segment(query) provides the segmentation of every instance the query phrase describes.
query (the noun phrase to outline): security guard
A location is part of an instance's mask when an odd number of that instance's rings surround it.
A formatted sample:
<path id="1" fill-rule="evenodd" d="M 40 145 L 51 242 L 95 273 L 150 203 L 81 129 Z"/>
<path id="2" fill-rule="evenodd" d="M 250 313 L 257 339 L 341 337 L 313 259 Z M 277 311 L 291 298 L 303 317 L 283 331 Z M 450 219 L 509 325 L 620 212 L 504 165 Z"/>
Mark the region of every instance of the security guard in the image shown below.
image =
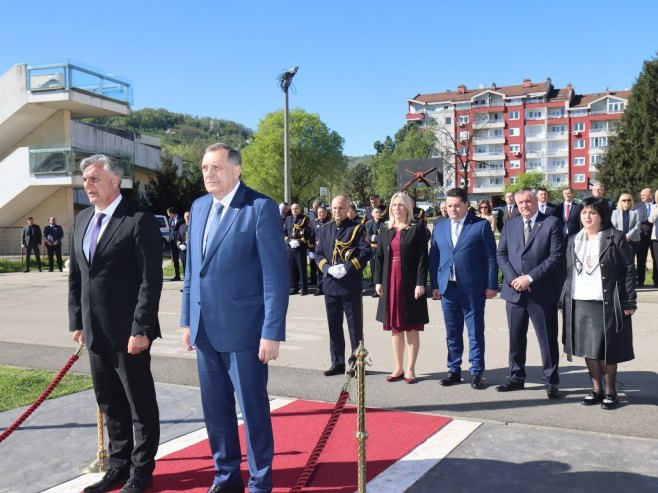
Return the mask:
<path id="1" fill-rule="evenodd" d="M 374 273 L 374 257 L 379 241 L 379 231 L 382 224 L 381 219 L 381 210 L 377 207 L 373 207 L 371 213 L 373 219 L 365 223 L 366 234 L 371 248 L 371 258 L 370 262 L 371 274 Z M 378 295 L 374 291 L 374 285 L 371 281 L 369 289 L 373 290 L 372 297 L 377 299 Z M 366 290 L 364 290 L 362 294 L 366 294 Z"/>
<path id="2" fill-rule="evenodd" d="M 316 209 L 316 218 L 313 222 L 312 220 L 314 233 L 314 244 L 317 245 L 319 235 L 323 226 L 331 222 L 331 219 L 327 210 L 327 208 L 324 204 L 320 204 Z M 317 283 L 317 289 L 314 296 L 319 296 L 324 294 L 322 284 L 324 276 L 321 270 L 317 268 L 317 264 L 315 261 L 315 247 L 313 250 L 309 252 L 309 258 L 311 259 L 311 263 L 317 273 L 316 281 Z M 311 270 L 313 273 L 313 268 Z"/>
<path id="3" fill-rule="evenodd" d="M 347 321 L 351 345 L 350 361 L 354 361 L 354 352 L 363 337 L 363 315 L 361 291 L 363 282 L 363 268 L 371 257 L 370 246 L 367 240 L 363 224 L 354 222 L 348 218 L 349 203 L 345 196 L 336 196 L 332 202 L 333 221 L 323 226 L 316 245 L 315 255 L 319 270 L 324 274 L 323 287 L 328 320 L 330 341 L 331 367 L 323 373 L 326 377 L 345 373 L 345 341 L 342 322 L 344 313 Z"/>
<path id="4" fill-rule="evenodd" d="M 314 246 L 313 241 L 313 234 L 309 218 L 302 212 L 299 204 L 292 204 L 291 209 L 292 215 L 287 217 L 284 224 L 285 240 L 288 246 L 288 261 L 290 276 L 290 295 L 298 294 L 301 286 L 301 296 L 308 294 L 307 271 L 307 256 L 308 248 Z"/>

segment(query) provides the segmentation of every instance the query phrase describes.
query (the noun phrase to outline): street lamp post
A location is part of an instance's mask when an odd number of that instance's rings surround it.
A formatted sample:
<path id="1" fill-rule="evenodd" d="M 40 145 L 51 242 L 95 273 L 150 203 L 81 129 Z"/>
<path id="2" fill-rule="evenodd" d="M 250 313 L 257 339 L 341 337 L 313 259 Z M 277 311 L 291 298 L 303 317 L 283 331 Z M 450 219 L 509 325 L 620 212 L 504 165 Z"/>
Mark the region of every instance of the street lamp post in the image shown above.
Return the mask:
<path id="1" fill-rule="evenodd" d="M 284 93 L 284 99 L 285 103 L 284 108 L 284 195 L 284 199 L 289 205 L 291 202 L 290 177 L 289 150 L 289 132 L 288 115 L 289 111 L 288 102 L 288 90 L 293 78 L 297 72 L 298 67 L 296 66 L 278 76 L 279 85 Z"/>

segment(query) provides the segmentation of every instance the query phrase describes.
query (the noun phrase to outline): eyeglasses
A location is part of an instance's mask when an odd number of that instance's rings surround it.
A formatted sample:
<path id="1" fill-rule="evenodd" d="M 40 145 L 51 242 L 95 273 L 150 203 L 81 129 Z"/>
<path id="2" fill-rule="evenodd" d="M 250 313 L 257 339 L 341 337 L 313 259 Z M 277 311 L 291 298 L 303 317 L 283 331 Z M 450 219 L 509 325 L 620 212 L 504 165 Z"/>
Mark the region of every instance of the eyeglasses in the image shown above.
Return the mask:
<path id="1" fill-rule="evenodd" d="M 631 202 L 631 199 L 621 199 L 621 202 Z"/>

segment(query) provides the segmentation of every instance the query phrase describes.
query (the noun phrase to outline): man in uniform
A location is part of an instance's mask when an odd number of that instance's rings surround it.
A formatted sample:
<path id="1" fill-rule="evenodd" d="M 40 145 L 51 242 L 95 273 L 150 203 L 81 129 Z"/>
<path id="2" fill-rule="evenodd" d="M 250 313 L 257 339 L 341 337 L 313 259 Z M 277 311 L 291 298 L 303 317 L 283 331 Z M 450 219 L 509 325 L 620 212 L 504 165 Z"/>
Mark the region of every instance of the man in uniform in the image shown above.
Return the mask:
<path id="1" fill-rule="evenodd" d="M 308 287 L 306 271 L 308 246 L 313 246 L 312 237 L 312 230 L 310 222 L 307 216 L 302 213 L 300 205 L 295 203 L 291 207 L 292 215 L 287 217 L 284 224 L 285 240 L 288 247 L 288 263 L 290 275 L 290 295 L 298 294 L 301 286 L 301 296 L 308 294 Z"/>
<path id="2" fill-rule="evenodd" d="M 330 336 L 331 367 L 324 372 L 325 377 L 345 373 L 345 341 L 342 323 L 344 313 L 346 317 L 351 345 L 350 361 L 354 361 L 354 352 L 363 337 L 363 316 L 361 292 L 363 281 L 363 269 L 371 256 L 370 246 L 367 240 L 363 224 L 354 222 L 348 218 L 349 203 L 345 196 L 336 196 L 332 202 L 333 222 L 323 227 L 316 246 L 316 260 L 318 267 L 324 274 L 323 284 Z"/>
<path id="3" fill-rule="evenodd" d="M 168 218 L 168 223 L 170 231 L 169 244 L 170 245 L 171 257 L 175 273 L 174 277 L 169 280 L 172 281 L 181 281 L 180 272 L 180 263 L 179 252 L 177 244 L 178 244 L 179 227 L 183 223 L 183 219 L 179 217 L 174 207 L 170 207 L 166 210 Z"/>
<path id="4" fill-rule="evenodd" d="M 363 221 L 364 223 L 368 221 L 373 219 L 372 215 L 372 211 L 375 207 L 380 209 L 380 221 L 386 221 L 388 218 L 388 211 L 386 206 L 381 200 L 380 196 L 374 193 L 370 198 L 370 206 L 366 210 Z"/>
<path id="5" fill-rule="evenodd" d="M 371 257 L 370 262 L 371 274 L 374 273 L 374 257 L 379 241 L 379 232 L 381 225 L 381 211 L 378 207 L 374 207 L 371 212 L 373 219 L 365 223 L 366 234 L 371 248 Z M 372 280 L 369 287 L 374 290 L 374 286 Z M 372 297 L 377 298 L 378 296 L 376 292 L 373 292 Z"/>
<path id="6" fill-rule="evenodd" d="M 59 271 L 63 272 L 62 251 L 62 239 L 64 235 L 63 228 L 59 225 L 56 224 L 56 217 L 49 217 L 49 225 L 44 228 L 44 236 L 48 255 L 49 267 L 49 272 L 54 272 L 54 257 L 56 257 Z"/>
<path id="7" fill-rule="evenodd" d="M 318 206 L 316 213 L 316 219 L 313 223 L 313 231 L 314 235 L 313 240 L 314 245 L 317 245 L 319 235 L 323 226 L 331 222 L 326 206 L 322 204 Z M 321 270 L 317 268 L 317 264 L 315 261 L 315 246 L 309 253 L 309 257 L 311 260 L 312 269 L 314 267 L 317 274 L 317 289 L 314 296 L 319 296 L 324 294 L 322 285 L 324 276 Z"/>
<path id="8" fill-rule="evenodd" d="M 26 267 L 24 272 L 30 272 L 30 260 L 31 252 L 34 252 L 38 271 L 42 272 L 41 264 L 40 249 L 42 238 L 41 230 L 39 225 L 34 224 L 33 217 L 27 217 L 27 225 L 23 227 L 21 240 L 22 247 L 25 251 L 26 255 Z"/>

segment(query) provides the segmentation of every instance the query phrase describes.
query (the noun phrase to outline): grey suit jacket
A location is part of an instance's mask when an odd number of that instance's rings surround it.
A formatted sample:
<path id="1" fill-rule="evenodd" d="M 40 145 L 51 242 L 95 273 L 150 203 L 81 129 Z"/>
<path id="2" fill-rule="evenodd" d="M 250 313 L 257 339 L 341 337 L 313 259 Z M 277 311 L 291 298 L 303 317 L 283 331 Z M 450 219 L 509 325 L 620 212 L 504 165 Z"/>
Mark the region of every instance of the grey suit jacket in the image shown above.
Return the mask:
<path id="1" fill-rule="evenodd" d="M 629 230 L 626 235 L 627 240 L 636 242 L 640 240 L 640 228 L 641 222 L 639 215 L 639 211 L 635 209 L 631 209 L 629 212 Z M 623 213 L 618 209 L 613 209 L 611 217 L 611 221 L 614 227 L 619 231 L 623 231 Z"/>

